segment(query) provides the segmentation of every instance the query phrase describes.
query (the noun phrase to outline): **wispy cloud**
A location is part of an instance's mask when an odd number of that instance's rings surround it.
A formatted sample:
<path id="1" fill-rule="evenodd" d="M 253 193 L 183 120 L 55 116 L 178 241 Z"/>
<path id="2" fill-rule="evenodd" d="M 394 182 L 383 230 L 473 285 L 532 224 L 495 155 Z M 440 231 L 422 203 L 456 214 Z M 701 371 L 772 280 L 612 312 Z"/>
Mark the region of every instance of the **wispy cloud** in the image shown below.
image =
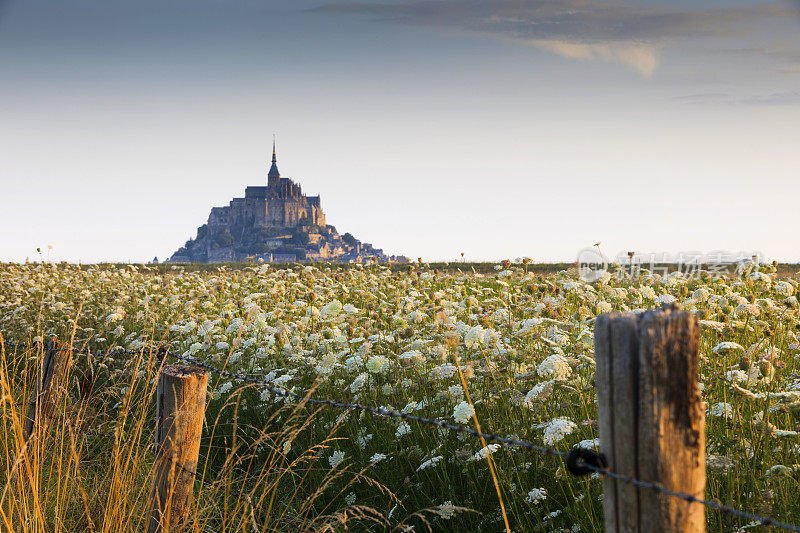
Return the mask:
<path id="1" fill-rule="evenodd" d="M 645 76 L 651 76 L 656 66 L 659 49 L 668 41 L 681 38 L 731 35 L 743 30 L 753 20 L 797 14 L 795 10 L 770 4 L 746 7 L 694 10 L 626 4 L 621 2 L 582 0 L 409 0 L 386 4 L 373 1 L 328 3 L 316 9 L 324 12 L 362 14 L 393 23 L 441 27 L 489 35 L 539 47 L 567 58 L 600 60 L 620 63 L 633 67 Z"/>
<path id="2" fill-rule="evenodd" d="M 788 92 L 774 93 L 766 95 L 760 95 L 740 100 L 741 103 L 756 105 L 767 105 L 771 106 L 776 105 L 800 105 L 800 91 L 790 91 Z"/>
<path id="3" fill-rule="evenodd" d="M 716 102 L 727 101 L 732 98 L 730 94 L 715 92 L 708 93 L 700 93 L 677 96 L 671 99 L 687 103 L 695 103 Z"/>
<path id="4" fill-rule="evenodd" d="M 527 39 L 522 42 L 554 52 L 562 57 L 576 59 L 592 59 L 610 62 L 618 62 L 633 67 L 646 77 L 651 77 L 657 64 L 657 45 L 642 43 L 611 42 L 589 43 L 533 39 Z"/>
<path id="5" fill-rule="evenodd" d="M 792 105 L 800 105 L 800 91 L 787 91 L 760 95 L 740 96 L 735 96 L 725 93 L 704 93 L 692 94 L 674 97 L 673 100 L 689 104 L 715 104 L 738 105 L 775 106 Z"/>

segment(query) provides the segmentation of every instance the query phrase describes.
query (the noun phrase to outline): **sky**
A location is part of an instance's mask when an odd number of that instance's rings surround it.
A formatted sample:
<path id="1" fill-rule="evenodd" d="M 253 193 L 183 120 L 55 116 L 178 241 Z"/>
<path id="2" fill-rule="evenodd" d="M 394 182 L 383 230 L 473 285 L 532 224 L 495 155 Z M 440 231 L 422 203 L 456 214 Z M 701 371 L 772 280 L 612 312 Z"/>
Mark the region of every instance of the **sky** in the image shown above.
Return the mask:
<path id="1" fill-rule="evenodd" d="M 688 251 L 761 252 L 767 259 L 800 262 L 796 233 L 800 219 L 800 1 L 379 0 L 345 1 L 321 0 L 221 1 L 0 0 L 0 262 L 40 259 L 79 262 L 165 260 L 206 222 L 210 209 L 243 195 L 245 186 L 266 184 L 273 134 L 277 135 L 279 169 L 321 199 L 328 223 L 390 253 L 435 260 L 493 260 L 526 256 L 538 261 L 574 261 L 580 250 L 599 241 L 609 257 L 625 250 L 676 254 Z"/>

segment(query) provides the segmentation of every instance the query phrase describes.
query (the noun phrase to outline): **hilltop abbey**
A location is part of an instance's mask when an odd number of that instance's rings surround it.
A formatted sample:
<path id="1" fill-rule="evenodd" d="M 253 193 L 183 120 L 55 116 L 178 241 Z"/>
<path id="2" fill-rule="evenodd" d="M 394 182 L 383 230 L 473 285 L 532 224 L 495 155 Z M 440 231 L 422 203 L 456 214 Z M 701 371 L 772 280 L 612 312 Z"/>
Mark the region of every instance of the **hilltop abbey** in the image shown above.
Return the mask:
<path id="1" fill-rule="evenodd" d="M 170 262 L 223 262 L 252 260 L 268 262 L 321 261 L 360 262 L 371 259 L 383 262 L 404 261 L 403 257 L 387 256 L 367 243 L 362 243 L 348 233 L 340 237 L 335 227 L 327 224 L 319 196 L 306 196 L 299 185 L 287 177 L 281 177 L 278 167 L 275 145 L 273 140 L 272 162 L 267 175 L 267 186 L 246 186 L 244 197 L 234 198 L 225 206 L 212 208 L 206 224 L 198 227 L 196 239 L 190 239 L 170 258 Z"/>
<path id="2" fill-rule="evenodd" d="M 287 177 L 281 177 L 277 165 L 275 146 L 273 141 L 272 163 L 268 173 L 268 186 L 248 186 L 245 190 L 245 198 L 233 198 L 228 206 L 212 208 L 208 221 L 209 228 L 226 228 L 230 229 L 256 226 L 275 227 L 293 227 L 304 225 L 326 226 L 325 217 L 320 204 L 320 196 L 305 196 L 300 186 Z"/>

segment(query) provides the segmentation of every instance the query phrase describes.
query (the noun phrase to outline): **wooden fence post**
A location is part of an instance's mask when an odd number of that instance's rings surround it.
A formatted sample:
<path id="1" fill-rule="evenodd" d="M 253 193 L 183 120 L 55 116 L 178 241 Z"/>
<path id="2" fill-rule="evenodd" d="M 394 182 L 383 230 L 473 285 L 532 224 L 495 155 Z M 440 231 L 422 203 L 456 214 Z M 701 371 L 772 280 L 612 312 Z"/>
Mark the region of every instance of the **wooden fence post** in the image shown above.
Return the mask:
<path id="1" fill-rule="evenodd" d="M 190 516 L 195 474 L 198 461 L 201 434 L 204 421 L 208 373 L 198 368 L 180 365 L 171 365 L 162 367 L 157 388 L 157 404 L 155 446 L 154 479 L 150 498 L 149 533 L 162 532 L 179 533 L 185 527 Z"/>
<path id="2" fill-rule="evenodd" d="M 25 480 L 34 476 L 32 468 L 36 468 L 40 464 L 44 449 L 48 429 L 61 401 L 62 392 L 65 388 L 68 376 L 68 366 L 71 350 L 70 346 L 60 344 L 56 339 L 47 342 L 43 350 L 41 364 L 34 389 L 30 398 L 23 431 L 24 442 L 17 468 L 11 474 L 9 481 L 11 485 L 22 487 Z"/>
<path id="3" fill-rule="evenodd" d="M 705 456 L 704 411 L 698 383 L 700 330 L 696 318 L 673 305 L 639 314 L 627 313 L 611 313 L 598 316 L 595 331 L 595 354 L 597 373 L 599 440 L 610 470 L 623 475 L 658 484 L 668 489 L 702 498 L 705 490 Z M 606 477 L 603 482 L 605 530 L 609 532 L 703 533 L 705 529 L 704 506 Z"/>
<path id="4" fill-rule="evenodd" d="M 26 442 L 30 439 L 37 427 L 43 430 L 47 428 L 56 411 L 64 385 L 64 380 L 66 373 L 70 350 L 69 346 L 62 346 L 56 341 L 49 341 L 43 351 L 43 359 L 34 392 L 30 399 L 24 430 L 24 438 Z"/>

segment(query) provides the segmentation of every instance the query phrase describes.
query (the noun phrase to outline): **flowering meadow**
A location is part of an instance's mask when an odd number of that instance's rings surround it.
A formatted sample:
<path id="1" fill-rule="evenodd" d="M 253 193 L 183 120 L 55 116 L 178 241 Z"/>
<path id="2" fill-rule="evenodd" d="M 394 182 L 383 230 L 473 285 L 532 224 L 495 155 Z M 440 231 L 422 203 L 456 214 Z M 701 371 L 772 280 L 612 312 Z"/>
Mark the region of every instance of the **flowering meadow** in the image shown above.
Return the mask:
<path id="1" fill-rule="evenodd" d="M 85 266 L 46 264 L 0 264 L 0 330 L 4 346 L 0 382 L 4 394 L 0 468 L 9 476 L 20 449 L 19 422 L 41 352 L 33 343 L 55 338 L 74 346 L 72 375 L 57 436 L 43 457 L 33 496 L 1 494 L 0 513 L 9 530 L 141 531 L 147 508 L 157 369 L 154 347 L 169 346 L 170 353 L 190 357 L 226 371 L 269 380 L 278 389 L 381 408 L 472 427 L 564 451 L 579 446 L 598 449 L 593 327 L 597 315 L 614 310 L 638 312 L 672 302 L 696 314 L 702 327 L 700 381 L 707 409 L 707 498 L 747 511 L 800 524 L 800 343 L 797 280 L 756 264 L 728 276 L 645 273 L 635 280 L 607 276 L 591 284 L 580 281 L 574 269 L 542 274 L 523 262 L 507 264 L 483 275 L 465 265 L 441 271 L 424 265 L 396 266 L 258 265 L 191 270 L 176 266 Z M 601 481 L 595 476 L 577 478 L 566 472 L 561 459 L 411 421 L 324 407 L 278 396 L 258 385 L 212 374 L 195 493 L 195 531 L 504 531 L 506 518 L 512 531 L 598 531 L 603 529 Z M 759 526 L 707 510 L 708 531 L 759 530 Z"/>

